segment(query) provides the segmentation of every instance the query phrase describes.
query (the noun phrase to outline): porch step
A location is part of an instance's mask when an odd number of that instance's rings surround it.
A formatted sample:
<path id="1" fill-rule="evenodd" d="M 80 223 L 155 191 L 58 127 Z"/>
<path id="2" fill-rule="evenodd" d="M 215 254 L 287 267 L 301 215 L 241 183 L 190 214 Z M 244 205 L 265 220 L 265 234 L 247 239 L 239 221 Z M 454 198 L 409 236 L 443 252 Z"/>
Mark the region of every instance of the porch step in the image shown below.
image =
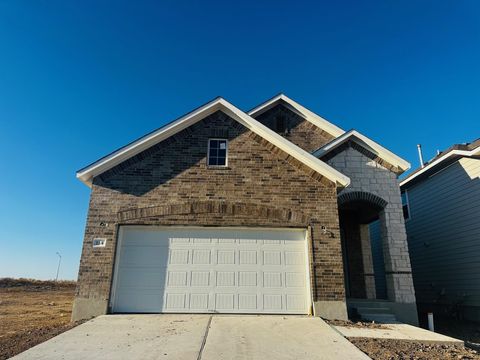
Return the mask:
<path id="1" fill-rule="evenodd" d="M 390 308 L 386 307 L 357 307 L 357 312 L 362 315 L 363 314 L 390 314 L 391 312 Z"/>
<path id="2" fill-rule="evenodd" d="M 387 300 L 380 300 L 358 299 L 353 299 L 355 300 L 348 299 L 347 302 L 348 306 L 358 308 L 358 307 L 369 308 L 386 308 L 390 309 L 391 307 L 390 306 L 391 302 Z"/>
<path id="3" fill-rule="evenodd" d="M 366 313 L 368 314 L 361 314 L 362 319 L 370 321 L 378 322 L 379 323 L 397 323 L 397 320 L 394 314 L 377 314 L 379 313 L 374 314 L 370 314 Z"/>
<path id="4" fill-rule="evenodd" d="M 379 322 L 380 323 L 396 323 L 397 320 L 392 309 L 389 301 L 385 300 L 356 299 L 347 300 L 348 307 L 355 310 L 356 312 L 363 320 Z"/>

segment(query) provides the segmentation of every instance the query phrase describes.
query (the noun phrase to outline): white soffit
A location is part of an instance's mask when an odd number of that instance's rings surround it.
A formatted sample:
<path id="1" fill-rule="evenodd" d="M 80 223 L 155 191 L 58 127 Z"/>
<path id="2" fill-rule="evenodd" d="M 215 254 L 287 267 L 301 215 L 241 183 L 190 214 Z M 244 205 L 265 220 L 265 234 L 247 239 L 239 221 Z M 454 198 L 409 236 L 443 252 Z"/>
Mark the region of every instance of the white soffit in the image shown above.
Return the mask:
<path id="1" fill-rule="evenodd" d="M 313 155 L 320 158 L 327 153 L 336 148 L 348 140 L 353 140 L 365 147 L 372 152 L 389 163 L 399 168 L 404 171 L 408 170 L 410 167 L 410 163 L 396 155 L 387 149 L 383 147 L 374 141 L 354 130 L 350 130 L 339 137 L 333 140 L 314 152 L 313 151 Z"/>
<path id="2" fill-rule="evenodd" d="M 323 130 L 335 137 L 337 137 L 345 133 L 345 131 L 330 122 L 304 107 L 290 98 L 283 94 L 280 94 L 261 104 L 248 112 L 249 116 L 256 117 L 260 115 L 270 109 L 278 103 L 282 101 L 289 105 L 291 110 Z"/>
<path id="3" fill-rule="evenodd" d="M 345 187 L 349 185 L 350 179 L 330 166 L 271 130 L 224 99 L 219 97 L 196 109 L 182 117 L 147 135 L 133 142 L 106 156 L 77 172 L 76 176 L 88 186 L 91 186 L 92 180 L 95 176 L 99 175 L 126 160 L 175 134 L 201 120 L 215 112 L 220 110 L 239 122 L 247 128 L 270 142 L 282 150 L 341 187 Z"/>
<path id="4" fill-rule="evenodd" d="M 453 150 L 446 153 L 441 156 L 437 159 L 429 163 L 423 168 L 407 177 L 400 182 L 400 187 L 404 186 L 414 179 L 423 174 L 429 170 L 454 156 L 467 157 L 480 155 L 480 147 L 470 150 Z"/>

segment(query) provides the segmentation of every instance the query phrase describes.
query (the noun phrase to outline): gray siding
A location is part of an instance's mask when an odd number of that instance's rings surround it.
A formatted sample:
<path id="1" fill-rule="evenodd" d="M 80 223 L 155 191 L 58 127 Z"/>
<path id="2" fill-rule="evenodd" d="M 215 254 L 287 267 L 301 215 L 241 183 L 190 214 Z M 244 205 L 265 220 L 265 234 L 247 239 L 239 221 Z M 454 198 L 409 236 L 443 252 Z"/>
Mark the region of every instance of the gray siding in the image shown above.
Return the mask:
<path id="1" fill-rule="evenodd" d="M 406 226 L 416 294 L 418 303 L 447 302 L 456 302 L 463 299 L 465 305 L 480 306 L 480 159 L 463 158 L 408 190 L 408 195 L 411 217 L 406 222 Z"/>

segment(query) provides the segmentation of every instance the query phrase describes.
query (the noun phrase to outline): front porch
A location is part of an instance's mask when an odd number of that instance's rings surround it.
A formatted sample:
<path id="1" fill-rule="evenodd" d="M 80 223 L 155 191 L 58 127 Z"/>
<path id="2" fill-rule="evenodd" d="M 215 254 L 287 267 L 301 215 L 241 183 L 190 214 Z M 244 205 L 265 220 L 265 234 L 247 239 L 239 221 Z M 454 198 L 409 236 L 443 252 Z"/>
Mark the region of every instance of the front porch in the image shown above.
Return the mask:
<path id="1" fill-rule="evenodd" d="M 339 196 L 339 214 L 344 272 L 345 290 L 349 318 L 369 320 L 380 322 L 392 322 L 401 321 L 417 325 L 417 312 L 415 303 L 410 300 L 414 295 L 413 288 L 404 287 L 405 279 L 411 281 L 411 272 L 400 269 L 401 262 L 396 259 L 396 247 L 392 245 L 398 234 L 394 234 L 396 227 L 390 216 L 387 201 L 373 194 L 364 192 L 350 192 Z"/>

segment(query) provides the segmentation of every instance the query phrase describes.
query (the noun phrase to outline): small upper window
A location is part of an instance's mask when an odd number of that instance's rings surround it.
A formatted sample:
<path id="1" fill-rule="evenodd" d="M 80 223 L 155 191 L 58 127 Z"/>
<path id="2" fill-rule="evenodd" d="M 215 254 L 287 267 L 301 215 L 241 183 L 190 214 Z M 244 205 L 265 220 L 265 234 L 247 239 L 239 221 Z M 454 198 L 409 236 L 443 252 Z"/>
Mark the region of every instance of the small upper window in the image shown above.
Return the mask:
<path id="1" fill-rule="evenodd" d="M 208 157 L 207 162 L 208 166 L 227 166 L 227 139 L 209 139 L 208 146 Z"/>
<path id="2" fill-rule="evenodd" d="M 401 192 L 402 205 L 403 215 L 405 220 L 411 219 L 410 218 L 410 211 L 408 198 L 408 194 L 406 190 Z"/>

